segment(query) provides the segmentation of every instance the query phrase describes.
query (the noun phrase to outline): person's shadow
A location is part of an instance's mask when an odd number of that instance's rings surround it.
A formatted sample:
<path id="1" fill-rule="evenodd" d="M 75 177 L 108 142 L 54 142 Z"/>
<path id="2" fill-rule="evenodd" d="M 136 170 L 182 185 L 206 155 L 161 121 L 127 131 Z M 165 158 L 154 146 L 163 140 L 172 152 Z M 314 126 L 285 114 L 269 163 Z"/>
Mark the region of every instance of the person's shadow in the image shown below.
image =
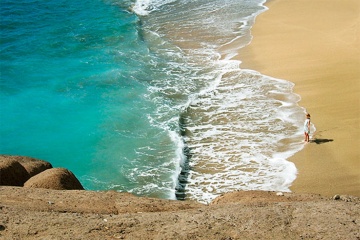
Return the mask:
<path id="1" fill-rule="evenodd" d="M 335 140 L 331 139 L 320 139 L 316 138 L 313 140 L 310 141 L 313 142 L 317 144 L 321 144 L 331 142 Z"/>

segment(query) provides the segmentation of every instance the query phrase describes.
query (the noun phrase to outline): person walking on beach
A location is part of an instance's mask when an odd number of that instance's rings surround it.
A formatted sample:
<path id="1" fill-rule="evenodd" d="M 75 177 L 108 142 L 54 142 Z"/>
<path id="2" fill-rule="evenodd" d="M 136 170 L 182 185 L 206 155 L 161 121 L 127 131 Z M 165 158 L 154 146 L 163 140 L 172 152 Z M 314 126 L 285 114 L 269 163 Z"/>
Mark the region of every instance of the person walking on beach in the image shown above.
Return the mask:
<path id="1" fill-rule="evenodd" d="M 310 127 L 310 115 L 308 112 L 306 115 L 306 119 L 304 123 L 304 130 L 305 138 L 305 142 L 309 142 L 310 140 L 309 141 Z"/>

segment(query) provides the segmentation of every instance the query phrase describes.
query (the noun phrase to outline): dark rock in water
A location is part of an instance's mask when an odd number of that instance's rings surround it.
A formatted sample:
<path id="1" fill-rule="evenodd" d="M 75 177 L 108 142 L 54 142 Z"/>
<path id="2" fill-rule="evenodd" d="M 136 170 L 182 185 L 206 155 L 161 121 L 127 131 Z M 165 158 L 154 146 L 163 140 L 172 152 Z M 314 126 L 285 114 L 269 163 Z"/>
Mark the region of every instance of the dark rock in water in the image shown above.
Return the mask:
<path id="1" fill-rule="evenodd" d="M 85 190 L 81 184 L 74 174 L 68 170 L 63 168 L 52 168 L 44 171 L 38 174 L 31 178 L 26 182 L 25 181 L 24 187 L 31 188 L 40 188 L 60 190 Z"/>
<path id="2" fill-rule="evenodd" d="M 175 196 L 176 194 L 176 199 L 179 200 L 185 200 L 186 198 L 186 193 L 184 192 L 176 191 Z"/>
<path id="3" fill-rule="evenodd" d="M 12 159 L 1 156 L 0 157 L 0 185 L 13 186 L 23 186 L 24 184 L 30 177 L 29 173 L 26 170 L 19 162 Z"/>
<path id="4" fill-rule="evenodd" d="M 48 162 L 41 160 L 29 157 L 21 156 L 16 156 L 0 155 L 0 158 L 2 158 L 14 160 L 20 163 L 26 170 L 29 174 L 31 178 L 32 177 L 39 173 L 48 169 L 52 168 L 52 165 Z"/>

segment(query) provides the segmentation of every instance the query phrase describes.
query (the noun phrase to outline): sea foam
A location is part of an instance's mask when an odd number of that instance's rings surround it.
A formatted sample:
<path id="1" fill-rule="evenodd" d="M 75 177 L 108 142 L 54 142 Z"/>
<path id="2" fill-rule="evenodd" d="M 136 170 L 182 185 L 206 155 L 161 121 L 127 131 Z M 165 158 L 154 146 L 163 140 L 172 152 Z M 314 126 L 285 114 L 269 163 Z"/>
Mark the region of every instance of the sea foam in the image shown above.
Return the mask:
<path id="1" fill-rule="evenodd" d="M 303 147 L 302 140 L 301 123 L 304 110 L 298 106 L 299 96 L 293 93 L 293 83 L 263 75 L 256 71 L 240 68 L 241 62 L 232 58 L 238 54 L 238 49 L 247 45 L 251 39 L 249 31 L 256 15 L 265 10 L 260 0 L 251 10 L 235 1 L 230 1 L 225 5 L 220 6 L 218 1 L 202 1 L 195 3 L 180 0 L 178 8 L 164 6 L 161 12 L 152 12 L 143 23 L 144 31 L 157 33 L 146 35 L 162 39 L 161 47 L 162 51 L 157 50 L 159 54 L 169 57 L 167 68 L 168 78 L 152 82 L 152 98 L 161 104 L 158 113 L 158 118 L 173 120 L 172 125 L 180 124 L 179 134 L 181 133 L 184 143 L 178 144 L 186 156 L 185 162 L 181 160 L 182 173 L 179 179 L 180 190 L 185 192 L 186 197 L 203 202 L 209 202 L 221 193 L 236 190 L 262 190 L 289 191 L 289 187 L 296 176 L 296 169 L 293 163 L 287 161 L 288 158 Z M 235 8 L 244 8 L 244 15 L 239 15 Z M 179 116 L 180 121 L 175 117 L 169 117 L 169 112 Z M 167 101 L 171 103 L 166 107 L 163 103 Z M 159 45 L 160 39 L 153 42 Z M 228 15 L 225 19 L 223 13 Z"/>
<path id="2" fill-rule="evenodd" d="M 143 16 L 147 15 L 152 12 L 152 11 L 157 10 L 163 5 L 177 1 L 175 0 L 136 0 L 135 4 L 133 5 L 132 10 L 137 14 Z"/>

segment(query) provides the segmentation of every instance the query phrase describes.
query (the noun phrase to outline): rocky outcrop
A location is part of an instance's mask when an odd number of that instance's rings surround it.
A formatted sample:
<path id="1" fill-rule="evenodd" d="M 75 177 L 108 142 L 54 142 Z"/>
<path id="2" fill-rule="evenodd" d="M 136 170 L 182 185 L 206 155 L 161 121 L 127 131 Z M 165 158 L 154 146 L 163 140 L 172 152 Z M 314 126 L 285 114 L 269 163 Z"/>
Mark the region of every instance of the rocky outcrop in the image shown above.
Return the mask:
<path id="1" fill-rule="evenodd" d="M 29 157 L 23 156 L 16 156 L 4 155 L 0 155 L 0 159 L 3 159 L 4 161 L 9 160 L 13 160 L 19 162 L 26 170 L 29 174 L 31 178 L 32 177 L 39 173 L 48 169 L 52 168 L 52 165 L 48 162 L 41 160 Z"/>
<path id="2" fill-rule="evenodd" d="M 213 200 L 210 204 L 211 205 L 235 204 L 244 203 L 250 203 L 255 204 L 275 202 L 280 202 L 301 201 L 311 201 L 315 199 L 321 199 L 322 197 L 317 194 L 310 194 L 294 195 L 290 193 L 286 192 L 285 193 L 281 192 L 277 192 L 265 191 L 257 190 L 259 191 L 236 191 L 223 194 Z"/>
<path id="3" fill-rule="evenodd" d="M 0 239 L 77 239 L 81 240 L 96 239 L 134 239 L 138 240 L 161 239 L 177 240 L 200 239 L 234 240 L 243 239 L 249 240 L 268 239 L 328 239 L 335 240 L 360 239 L 360 202 L 359 198 L 351 197 L 352 201 L 336 200 L 319 196 L 315 194 L 302 194 L 284 193 L 284 196 L 279 196 L 274 192 L 267 192 L 253 191 L 224 194 L 221 201 L 216 204 L 206 205 L 189 201 L 178 201 L 140 197 L 136 197 L 128 193 L 123 193 L 112 191 L 68 191 L 32 188 L 0 186 Z"/>
<path id="4" fill-rule="evenodd" d="M 0 155 L 0 185 L 9 186 L 23 186 L 29 188 L 42 188 L 60 190 L 83 190 L 84 188 L 74 174 L 68 170 L 63 168 L 52 168 L 52 165 L 48 162 L 29 157 L 21 156 Z"/>
<path id="5" fill-rule="evenodd" d="M 42 188 L 60 190 L 85 190 L 81 184 L 74 174 L 68 170 L 64 168 L 51 168 L 53 169 L 48 169 L 42 172 L 31 178 L 26 182 L 25 181 L 24 187 L 29 188 Z"/>
<path id="6" fill-rule="evenodd" d="M 5 158 L 1 156 L 0 159 L 0 185 L 11 186 L 23 186 L 23 185 L 30 177 L 29 173 L 26 170 L 19 162 L 12 159 Z"/>

